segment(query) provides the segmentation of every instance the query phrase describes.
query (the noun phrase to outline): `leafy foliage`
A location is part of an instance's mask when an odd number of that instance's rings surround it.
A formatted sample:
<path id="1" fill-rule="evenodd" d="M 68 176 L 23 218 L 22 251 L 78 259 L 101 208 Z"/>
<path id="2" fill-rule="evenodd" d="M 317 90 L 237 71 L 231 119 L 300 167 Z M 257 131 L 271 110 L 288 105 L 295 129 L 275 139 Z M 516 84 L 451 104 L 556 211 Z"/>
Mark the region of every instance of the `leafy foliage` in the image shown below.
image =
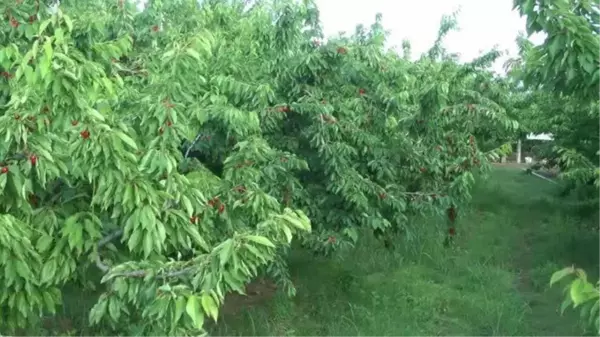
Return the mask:
<path id="1" fill-rule="evenodd" d="M 323 43 L 317 8 L 312 2 L 268 1 L 246 4 L 240 1 L 150 1 L 143 12 L 127 1 L 64 1 L 52 11 L 45 3 L 30 0 L 0 5 L 6 23 L 1 29 L 0 131 L 6 137 L 0 148 L 2 159 L 0 220 L 5 229 L 0 242 L 0 280 L 6 285 L 0 296 L 3 329 L 13 331 L 44 314 L 56 311 L 64 284 L 79 283 L 105 291 L 90 314 L 90 324 L 106 323 L 116 332 L 138 335 L 178 335 L 203 334 L 205 318 L 216 320 L 227 292 L 244 293 L 244 285 L 259 274 L 269 273 L 293 296 L 294 290 L 284 260 L 294 236 L 316 253 L 328 253 L 337 248 L 354 244 L 362 227 L 384 237 L 390 230 L 411 234 L 411 217 L 426 214 L 448 214 L 448 242 L 454 234 L 457 208 L 469 200 L 474 171 L 485 171 L 499 150 L 478 148 L 481 130 L 514 130 L 518 127 L 498 100 L 500 87 L 485 69 L 499 55 L 495 50 L 468 64 L 459 64 L 440 47 L 443 36 L 454 26 L 452 17 L 443 19 L 439 38 L 428 54 L 414 62 L 384 50 L 385 34 L 378 17 L 369 31 L 360 26 L 352 37 L 341 36 Z M 97 268 L 104 274 L 100 282 L 89 278 L 89 268 Z"/>
<path id="2" fill-rule="evenodd" d="M 543 44 L 535 47 L 521 39 L 521 59 L 512 72 L 527 85 L 535 89 L 541 89 L 539 94 L 531 95 L 536 99 L 530 117 L 539 131 L 551 132 L 555 138 L 555 145 L 550 156 L 550 163 L 560 165 L 562 177 L 569 182 L 570 189 L 576 188 L 592 208 L 597 211 L 600 183 L 600 169 L 598 165 L 600 127 L 598 123 L 600 116 L 600 105 L 598 100 L 600 71 L 599 56 L 600 43 L 598 30 L 600 23 L 600 9 L 597 3 L 585 0 L 552 2 L 529 0 L 516 0 L 515 5 L 527 19 L 528 32 L 545 32 L 548 36 Z M 571 274 L 575 274 L 577 278 L 566 288 L 569 292 L 563 306 L 563 311 L 571 304 L 575 307 L 591 302 L 590 307 L 582 306 L 582 318 L 589 317 L 589 322 L 599 332 L 600 324 L 598 317 L 598 287 L 589 282 L 583 269 L 566 268 L 552 275 L 551 284 Z"/>

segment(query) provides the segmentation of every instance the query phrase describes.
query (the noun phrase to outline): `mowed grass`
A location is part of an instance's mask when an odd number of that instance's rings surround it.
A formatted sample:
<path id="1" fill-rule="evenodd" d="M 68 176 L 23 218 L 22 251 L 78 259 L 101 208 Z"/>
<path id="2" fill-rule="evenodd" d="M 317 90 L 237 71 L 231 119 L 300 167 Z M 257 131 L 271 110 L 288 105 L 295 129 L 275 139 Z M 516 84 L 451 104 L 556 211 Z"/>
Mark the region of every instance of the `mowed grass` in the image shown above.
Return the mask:
<path id="1" fill-rule="evenodd" d="M 316 258 L 307 252 L 297 251 L 292 255 L 290 265 L 298 293 L 292 300 L 281 293 L 262 303 L 222 317 L 212 330 L 211 335 L 273 335 L 292 336 L 315 335 L 578 335 L 585 334 L 577 312 L 569 310 L 561 316 L 559 309 L 562 298 L 561 287 L 548 288 L 548 281 L 555 270 L 574 263 L 585 268 L 595 280 L 598 273 L 598 233 L 582 229 L 582 221 L 558 205 L 554 199 L 557 186 L 513 168 L 496 168 L 487 181 L 480 181 L 475 189 L 471 207 L 460 211 L 457 223 L 457 237 L 453 248 L 442 247 L 444 219 L 428 219 L 417 224 L 413 239 L 408 242 L 401 237 L 396 240 L 396 250 L 390 251 L 369 236 L 364 236 L 356 249 L 341 253 L 334 258 Z"/>
<path id="2" fill-rule="evenodd" d="M 562 298 L 561 287 L 548 288 L 548 281 L 553 272 L 572 263 L 584 267 L 595 280 L 598 273 L 598 232 L 584 229 L 583 222 L 558 204 L 554 198 L 557 186 L 513 168 L 495 168 L 488 180 L 477 182 L 471 206 L 459 210 L 456 242 L 450 249 L 442 246 L 446 219 L 430 218 L 411 224 L 415 228 L 411 241 L 398 237 L 392 252 L 368 235 L 362 235 L 359 246 L 330 258 L 319 258 L 299 249 L 290 256 L 290 267 L 298 295 L 290 299 L 282 293 L 223 315 L 211 328 L 210 334 L 226 336 L 258 335 L 269 336 L 346 335 L 582 335 L 584 331 L 579 322 L 579 313 L 568 309 L 563 317 L 558 311 Z M 65 302 L 58 316 L 46 321 L 46 327 L 32 327 L 28 335 L 100 335 L 104 329 L 87 327 L 87 316 L 98 295 L 70 286 L 64 293 Z"/>

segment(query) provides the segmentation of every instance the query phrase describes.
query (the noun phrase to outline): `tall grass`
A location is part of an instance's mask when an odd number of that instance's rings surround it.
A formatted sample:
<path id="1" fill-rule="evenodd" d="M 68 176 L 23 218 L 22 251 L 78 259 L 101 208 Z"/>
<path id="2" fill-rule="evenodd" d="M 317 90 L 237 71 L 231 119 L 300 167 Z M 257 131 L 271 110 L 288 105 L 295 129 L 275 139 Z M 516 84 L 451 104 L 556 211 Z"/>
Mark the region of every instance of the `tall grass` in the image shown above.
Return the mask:
<path id="1" fill-rule="evenodd" d="M 561 316 L 558 309 L 562 299 L 560 289 L 548 289 L 548 282 L 552 273 L 565 265 L 575 264 L 585 267 L 593 275 L 598 275 L 598 233 L 586 230 L 583 221 L 556 204 L 557 186 L 514 169 L 495 169 L 490 179 L 478 183 L 471 206 L 458 216 L 456 245 L 449 249 L 442 247 L 443 234 L 438 231 L 444 219 L 427 219 L 418 224 L 414 241 L 406 242 L 398 237 L 395 251 L 386 250 L 382 244 L 367 236 L 363 237 L 357 249 L 339 254 L 335 259 L 320 259 L 301 251 L 295 252 L 290 265 L 299 291 L 295 299 L 289 299 L 283 295 L 224 317 L 212 332 L 217 335 L 536 335 L 583 335 L 576 312 L 568 312 Z"/>

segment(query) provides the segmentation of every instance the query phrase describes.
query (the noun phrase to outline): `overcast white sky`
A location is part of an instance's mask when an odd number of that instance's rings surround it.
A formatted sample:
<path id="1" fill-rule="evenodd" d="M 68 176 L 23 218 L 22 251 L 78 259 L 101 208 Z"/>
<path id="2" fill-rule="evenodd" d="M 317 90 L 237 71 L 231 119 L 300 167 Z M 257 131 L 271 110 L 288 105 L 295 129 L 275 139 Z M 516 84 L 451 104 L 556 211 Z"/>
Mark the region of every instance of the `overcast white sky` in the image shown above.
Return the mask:
<path id="1" fill-rule="evenodd" d="M 511 56 L 518 54 L 515 40 L 519 31 L 525 31 L 525 20 L 512 10 L 512 0 L 316 0 L 320 10 L 326 36 L 334 35 L 340 31 L 353 32 L 357 24 L 363 24 L 367 27 L 373 23 L 377 12 L 382 13 L 384 26 L 391 34 L 389 41 L 390 46 L 397 45 L 400 49 L 403 39 L 407 39 L 411 42 L 413 57 L 417 57 L 422 53 L 428 50 L 435 40 L 442 16 L 451 13 L 460 8 L 458 19 L 460 31 L 449 34 L 445 41 L 446 48 L 451 52 L 460 53 L 462 61 L 468 61 L 478 56 L 481 51 L 492 49 L 497 44 L 501 50 L 508 50 Z M 497 71 L 503 73 L 502 66 L 507 57 L 503 57 L 493 68 Z M 538 43 L 543 41 L 542 37 L 536 36 L 530 40 Z"/>

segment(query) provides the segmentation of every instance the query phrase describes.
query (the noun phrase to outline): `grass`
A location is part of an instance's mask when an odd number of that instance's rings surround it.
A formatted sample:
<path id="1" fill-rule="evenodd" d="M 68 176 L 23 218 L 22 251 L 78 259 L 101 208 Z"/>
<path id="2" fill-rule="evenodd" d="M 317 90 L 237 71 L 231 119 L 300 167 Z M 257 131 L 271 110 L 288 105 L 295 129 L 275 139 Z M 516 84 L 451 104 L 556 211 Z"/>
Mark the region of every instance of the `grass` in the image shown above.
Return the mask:
<path id="1" fill-rule="evenodd" d="M 574 263 L 586 269 L 590 275 L 598 275 L 598 233 L 585 228 L 577 218 L 555 204 L 553 199 L 557 186 L 513 168 L 496 168 L 490 179 L 477 183 L 471 206 L 458 212 L 456 243 L 450 248 L 442 247 L 443 235 L 439 228 L 445 226 L 445 220 L 432 218 L 411 225 L 416 228 L 411 242 L 398 237 L 395 250 L 388 250 L 370 236 L 363 236 L 357 248 L 340 253 L 333 258 L 317 258 L 305 251 L 295 250 L 290 259 L 292 277 L 297 288 L 297 296 L 291 299 L 280 293 L 269 299 L 222 316 L 217 324 L 211 328 L 211 335 L 233 336 L 252 335 L 272 336 L 337 335 L 583 335 L 578 313 L 568 309 L 564 316 L 557 311 L 562 300 L 561 288 L 548 289 L 548 281 L 553 271 Z M 56 318 L 52 328 L 46 330 L 46 334 L 67 334 L 91 335 L 95 333 L 86 327 L 88 308 L 94 305 L 77 290 L 73 294 L 66 293 L 62 316 L 68 321 L 69 329 L 60 327 L 62 319 Z"/>
<path id="2" fill-rule="evenodd" d="M 390 251 L 369 237 L 364 237 L 356 249 L 342 253 L 334 259 L 320 259 L 301 251 L 294 252 L 290 264 L 298 295 L 291 300 L 281 293 L 264 303 L 223 317 L 212 331 L 212 335 L 276 335 L 287 336 L 312 335 L 583 335 L 578 312 L 568 310 L 562 317 L 558 311 L 562 296 L 560 287 L 547 288 L 551 273 L 562 267 L 574 263 L 587 269 L 590 275 L 598 275 L 598 235 L 583 229 L 578 219 L 556 205 L 552 197 L 557 186 L 513 168 L 498 168 L 492 173 L 492 178 L 477 185 L 471 207 L 459 214 L 457 239 L 452 249 L 442 248 L 439 228 L 444 219 L 429 219 L 418 224 L 414 240 L 408 243 L 398 238 L 396 251 Z"/>

